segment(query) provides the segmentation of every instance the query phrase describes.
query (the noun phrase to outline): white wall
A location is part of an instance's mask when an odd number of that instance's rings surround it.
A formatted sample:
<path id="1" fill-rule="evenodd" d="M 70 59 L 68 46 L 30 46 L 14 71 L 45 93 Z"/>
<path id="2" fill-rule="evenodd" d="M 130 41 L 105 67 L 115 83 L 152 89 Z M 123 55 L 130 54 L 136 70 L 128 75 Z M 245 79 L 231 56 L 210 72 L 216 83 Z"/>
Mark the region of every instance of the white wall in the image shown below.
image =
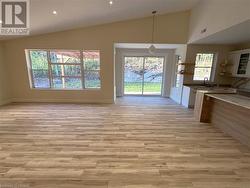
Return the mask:
<path id="1" fill-rule="evenodd" d="M 229 53 L 232 49 L 232 46 L 224 45 L 188 45 L 187 49 L 186 62 L 187 63 L 195 63 L 197 53 L 213 53 L 217 54 L 215 63 L 214 78 L 214 83 L 224 85 L 230 85 L 232 81 L 232 79 L 228 77 L 224 77 L 220 76 L 220 70 L 221 72 L 220 65 L 222 63 L 224 63 L 227 58 Z M 203 81 L 193 81 L 193 75 L 189 74 L 191 75 L 185 75 L 184 78 L 184 84 L 203 84 Z M 194 71 L 194 66 L 186 66 L 185 69 L 188 72 L 193 73 Z"/>
<path id="2" fill-rule="evenodd" d="M 4 62 L 8 69 L 7 72 L 11 87 L 11 93 L 12 101 L 19 102 L 67 102 L 106 103 L 111 103 L 115 101 L 114 64 L 114 43 L 148 43 L 151 41 L 152 33 L 152 17 L 138 19 L 125 21 L 95 26 L 48 34 L 37 36 L 33 36 L 4 41 Z M 100 50 L 101 54 L 101 90 L 75 90 L 71 91 L 59 90 L 36 90 L 30 88 L 25 56 L 24 49 L 71 49 Z M 182 44 L 187 42 L 187 38 L 189 18 L 189 11 L 183 11 L 185 12 L 180 12 L 162 15 L 157 15 L 157 20 L 155 36 L 155 42 L 158 43 Z"/>
<path id="3" fill-rule="evenodd" d="M 0 44 L 0 105 L 2 105 L 8 103 L 10 100 L 10 93 L 9 80 L 7 76 L 7 69 L 6 65 L 4 61 L 4 51 L 3 46 L 4 45 Z"/>
<path id="4" fill-rule="evenodd" d="M 181 75 L 181 82 L 180 80 L 181 84 L 180 87 L 175 87 L 174 82 L 175 84 L 175 75 L 176 69 L 175 64 L 174 66 L 173 64 L 172 73 L 172 78 L 171 89 L 170 98 L 172 99 L 179 104 L 181 103 L 182 96 L 182 92 L 183 86 L 182 88 L 183 83 L 183 79 L 184 79 L 183 75 Z M 175 50 L 175 56 L 180 56 L 183 63 L 186 61 L 186 57 L 187 45 L 184 45 L 180 47 Z M 174 60 L 174 64 L 176 63 L 177 59 L 175 58 Z"/>
<path id="5" fill-rule="evenodd" d="M 220 31 L 227 29 L 233 26 L 248 20 L 250 19 L 250 0 L 201 0 L 191 11 L 189 31 L 189 43 L 191 43 Z M 206 32 L 202 34 L 200 31 L 204 29 L 207 28 Z"/>
<path id="6" fill-rule="evenodd" d="M 123 96 L 123 91 L 124 71 L 123 66 L 124 68 L 124 57 L 127 56 L 153 56 L 151 55 L 150 55 L 147 49 L 125 49 L 117 48 L 116 51 L 115 65 L 116 79 L 115 81 L 116 85 L 116 94 L 119 98 L 119 96 Z M 160 49 L 156 51 L 155 56 L 164 56 L 165 58 L 165 67 L 164 65 L 165 72 L 163 80 L 163 96 L 165 97 L 169 97 L 170 95 L 171 86 L 172 78 L 172 70 L 174 54 L 174 50 L 170 49 Z"/>

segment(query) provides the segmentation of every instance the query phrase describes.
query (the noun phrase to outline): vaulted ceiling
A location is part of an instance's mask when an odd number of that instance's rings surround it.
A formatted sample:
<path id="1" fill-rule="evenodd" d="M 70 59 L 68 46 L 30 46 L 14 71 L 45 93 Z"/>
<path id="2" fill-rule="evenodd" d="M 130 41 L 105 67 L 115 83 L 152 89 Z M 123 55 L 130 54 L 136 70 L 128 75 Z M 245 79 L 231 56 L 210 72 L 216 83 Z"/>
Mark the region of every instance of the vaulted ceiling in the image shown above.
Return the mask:
<path id="1" fill-rule="evenodd" d="M 107 23 L 137 18 L 146 17 L 151 15 L 152 10 L 157 10 L 159 14 L 161 14 L 191 9 L 199 0 L 112 0 L 113 4 L 110 6 L 110 0 L 30 0 L 31 4 L 31 35 L 47 33 L 94 25 Z M 57 12 L 57 14 L 53 14 L 53 10 Z"/>

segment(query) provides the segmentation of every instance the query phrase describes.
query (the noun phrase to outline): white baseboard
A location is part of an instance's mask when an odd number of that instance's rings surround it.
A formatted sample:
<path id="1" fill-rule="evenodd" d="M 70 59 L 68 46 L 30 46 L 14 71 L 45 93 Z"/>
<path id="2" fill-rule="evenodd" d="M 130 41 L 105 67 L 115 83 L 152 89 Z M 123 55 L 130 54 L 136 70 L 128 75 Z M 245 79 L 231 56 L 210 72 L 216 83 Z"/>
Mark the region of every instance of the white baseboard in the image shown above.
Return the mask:
<path id="1" fill-rule="evenodd" d="M 26 99 L 18 98 L 14 98 L 10 101 L 12 102 L 21 103 L 74 103 L 96 104 L 113 104 L 114 102 L 114 100 L 110 99 L 103 99 L 99 100 L 93 99 L 89 100 L 77 99 Z"/>

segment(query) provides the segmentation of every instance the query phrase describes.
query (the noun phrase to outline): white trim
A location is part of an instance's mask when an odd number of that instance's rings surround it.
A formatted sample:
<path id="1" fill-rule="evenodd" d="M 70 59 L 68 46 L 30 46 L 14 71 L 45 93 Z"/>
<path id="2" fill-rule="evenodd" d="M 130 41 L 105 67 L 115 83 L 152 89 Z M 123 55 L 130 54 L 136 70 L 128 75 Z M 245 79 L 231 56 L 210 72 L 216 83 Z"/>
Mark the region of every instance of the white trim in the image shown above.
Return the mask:
<path id="1" fill-rule="evenodd" d="M 51 88 L 31 88 L 31 90 L 37 91 L 41 90 L 39 91 L 78 91 L 82 92 L 89 91 L 99 91 L 102 89 L 100 88 L 93 88 L 79 89 L 65 89 Z"/>
<path id="2" fill-rule="evenodd" d="M 113 104 L 114 102 L 114 100 L 112 99 L 87 99 L 89 100 L 83 99 L 39 99 L 35 98 L 31 99 L 19 98 L 13 98 L 11 102 L 14 103 L 70 103 L 87 104 Z"/>
<path id="3" fill-rule="evenodd" d="M 85 76 L 85 72 L 98 72 L 100 79 L 100 88 L 94 88 L 92 89 L 101 89 L 101 68 L 97 70 L 85 70 L 84 65 L 85 67 L 85 62 L 83 58 L 83 52 L 88 51 L 92 51 L 99 52 L 99 58 L 100 68 L 101 66 L 101 54 L 100 50 L 75 50 L 69 49 L 71 50 L 65 49 L 25 49 L 26 61 L 30 85 L 30 89 L 35 90 L 42 90 L 40 89 L 49 90 L 65 90 L 63 91 L 70 90 L 75 90 L 84 91 L 92 88 L 88 88 L 86 87 Z M 53 83 L 53 79 L 56 78 L 52 74 L 52 66 L 54 65 L 63 65 L 63 69 L 64 69 L 64 65 L 80 66 L 81 70 L 81 76 L 69 76 L 71 75 L 65 76 L 56 76 L 56 77 L 61 78 L 81 78 L 82 88 L 70 89 L 72 88 L 64 88 L 60 89 L 54 88 Z M 42 51 L 46 52 L 48 65 L 48 76 L 50 88 L 35 88 L 32 67 L 32 63 L 30 55 L 30 51 Z M 76 51 L 80 53 L 80 63 L 52 63 L 50 53 L 54 51 L 56 52 L 59 51 L 70 51 L 74 52 Z"/>
<path id="4" fill-rule="evenodd" d="M 179 55 L 175 55 L 174 58 L 174 62 L 172 72 L 173 70 L 171 85 L 172 88 L 178 88 L 176 86 L 176 82 L 178 71 L 178 64 L 177 66 L 178 62 L 180 56 L 181 59 L 181 56 Z"/>
<path id="5" fill-rule="evenodd" d="M 125 64 L 124 59 L 127 57 L 136 57 L 143 58 L 143 70 L 145 70 L 145 61 L 146 63 L 145 59 L 148 57 L 163 58 L 163 72 L 161 86 L 161 93 L 159 95 L 155 94 L 156 95 L 149 95 L 152 96 L 164 96 L 164 92 L 165 84 L 164 86 L 165 80 L 165 75 L 166 69 L 165 71 L 166 65 L 165 67 L 166 61 L 166 56 L 147 55 L 145 56 L 130 56 L 124 55 L 126 56 L 122 56 L 123 60 L 122 63 L 123 61 L 122 70 L 122 75 L 123 79 L 122 84 L 122 90 L 123 96 L 126 95 L 134 95 L 135 94 L 126 94 L 125 95 L 124 84 L 124 76 L 125 68 L 124 70 Z M 145 78 L 143 77 L 145 76 L 143 73 L 142 80 L 142 94 L 136 94 L 135 95 L 141 96 L 147 96 L 147 94 L 144 95 L 144 82 Z"/>
<path id="6" fill-rule="evenodd" d="M 0 101 L 0 106 L 3 106 L 12 103 L 69 103 L 86 104 L 113 104 L 116 102 L 112 99 L 88 99 L 90 100 L 82 99 L 39 99 L 35 98 L 31 99 L 19 98 L 15 98 L 11 99 Z"/>
<path id="7" fill-rule="evenodd" d="M 122 66 L 122 70 L 120 70 L 119 69 L 119 73 L 120 75 L 120 71 L 122 71 L 121 76 L 121 78 L 119 78 L 119 82 L 115 83 L 117 84 L 121 84 L 121 90 L 123 91 L 124 86 L 123 82 L 124 78 L 124 69 L 123 71 L 124 65 L 124 57 L 127 56 L 133 56 L 148 57 L 155 56 L 164 57 L 164 68 L 163 77 L 162 92 L 162 96 L 165 97 L 170 97 L 171 84 L 172 78 L 172 70 L 173 58 L 170 56 L 174 55 L 174 50 L 170 49 L 158 49 L 154 55 L 149 54 L 148 50 L 146 49 L 124 49 L 116 48 L 119 49 L 119 53 L 116 53 L 116 55 L 119 54 L 116 58 L 118 62 L 115 63 L 121 63 L 123 64 L 118 67 Z M 120 91 L 120 88 L 119 91 L 116 91 L 116 96 L 118 93 L 118 96 L 124 96 L 124 93 Z M 116 68 L 115 71 L 118 71 Z"/>
<path id="8" fill-rule="evenodd" d="M 146 57 L 143 57 L 143 69 L 142 82 L 142 95 L 144 95 L 144 91 L 145 81 L 145 64 L 146 60 L 145 62 Z M 123 87 L 123 92 L 125 96 L 125 90 Z M 124 72 L 124 66 L 123 68 L 123 74 Z M 123 80 L 123 84 L 125 81 L 126 80 Z M 161 93 L 162 95 L 162 90 Z"/>

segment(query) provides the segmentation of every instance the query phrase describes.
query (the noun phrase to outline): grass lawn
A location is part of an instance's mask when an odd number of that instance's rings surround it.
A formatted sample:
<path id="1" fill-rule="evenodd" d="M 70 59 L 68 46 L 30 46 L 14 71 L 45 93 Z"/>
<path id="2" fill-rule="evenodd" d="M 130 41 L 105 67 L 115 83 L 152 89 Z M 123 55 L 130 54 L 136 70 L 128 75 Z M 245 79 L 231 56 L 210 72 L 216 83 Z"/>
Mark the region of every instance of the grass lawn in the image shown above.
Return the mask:
<path id="1" fill-rule="evenodd" d="M 137 93 L 141 93 L 142 91 L 142 83 L 136 82 L 126 82 L 124 86 L 125 93 L 130 93 L 134 92 Z M 156 93 L 160 94 L 161 92 L 161 85 L 162 85 L 161 83 L 157 83 L 145 82 L 144 85 L 144 92 L 149 92 Z"/>

